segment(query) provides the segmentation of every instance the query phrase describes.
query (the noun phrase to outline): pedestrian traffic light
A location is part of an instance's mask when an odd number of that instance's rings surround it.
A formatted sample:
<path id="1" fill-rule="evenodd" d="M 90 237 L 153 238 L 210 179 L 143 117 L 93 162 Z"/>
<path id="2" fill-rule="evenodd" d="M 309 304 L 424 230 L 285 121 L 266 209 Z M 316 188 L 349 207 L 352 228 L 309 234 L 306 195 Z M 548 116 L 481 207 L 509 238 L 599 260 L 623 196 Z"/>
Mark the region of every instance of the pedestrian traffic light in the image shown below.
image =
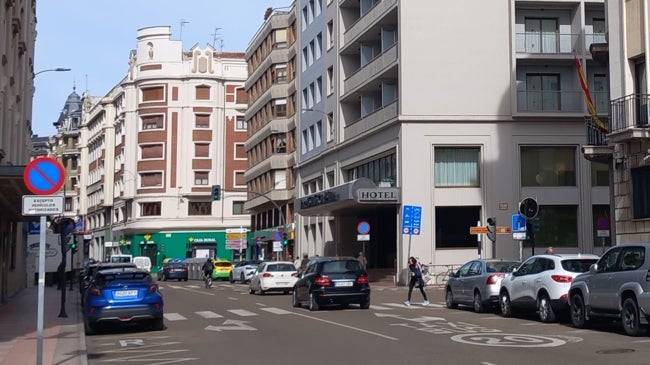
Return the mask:
<path id="1" fill-rule="evenodd" d="M 283 236 L 282 240 L 282 244 L 283 246 L 287 246 L 288 244 L 288 238 L 286 233 L 284 233 Z"/>
<path id="2" fill-rule="evenodd" d="M 212 196 L 212 201 L 216 201 L 220 200 L 221 196 L 221 186 L 219 185 L 212 185 L 212 190 L 211 198 Z"/>
<path id="3" fill-rule="evenodd" d="M 488 231 L 487 236 L 490 241 L 495 242 L 496 242 L 496 218 L 492 217 L 491 217 L 487 219 L 487 225 Z"/>

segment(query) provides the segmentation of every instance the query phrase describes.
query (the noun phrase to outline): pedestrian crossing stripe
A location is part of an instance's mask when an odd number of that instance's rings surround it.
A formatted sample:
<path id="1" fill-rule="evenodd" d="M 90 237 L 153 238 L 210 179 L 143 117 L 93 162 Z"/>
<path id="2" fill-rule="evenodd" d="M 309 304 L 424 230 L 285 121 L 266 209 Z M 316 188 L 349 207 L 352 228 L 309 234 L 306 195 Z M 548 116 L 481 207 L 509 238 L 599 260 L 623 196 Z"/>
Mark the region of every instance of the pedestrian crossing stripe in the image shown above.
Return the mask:
<path id="1" fill-rule="evenodd" d="M 218 314 L 211 311 L 199 311 L 194 313 L 202 317 L 207 319 L 214 318 L 223 318 L 223 316 Z"/>
<path id="2" fill-rule="evenodd" d="M 187 318 L 177 313 L 165 313 L 164 316 L 164 318 L 170 321 L 185 320 L 187 320 Z"/>
<path id="3" fill-rule="evenodd" d="M 228 310 L 228 312 L 244 317 L 252 316 L 256 316 L 259 314 L 245 310 L 234 309 L 232 310 Z"/>
<path id="4" fill-rule="evenodd" d="M 266 308 L 261 308 L 261 310 L 275 314 L 292 314 L 292 312 L 283 309 L 271 307 L 264 307 Z"/>

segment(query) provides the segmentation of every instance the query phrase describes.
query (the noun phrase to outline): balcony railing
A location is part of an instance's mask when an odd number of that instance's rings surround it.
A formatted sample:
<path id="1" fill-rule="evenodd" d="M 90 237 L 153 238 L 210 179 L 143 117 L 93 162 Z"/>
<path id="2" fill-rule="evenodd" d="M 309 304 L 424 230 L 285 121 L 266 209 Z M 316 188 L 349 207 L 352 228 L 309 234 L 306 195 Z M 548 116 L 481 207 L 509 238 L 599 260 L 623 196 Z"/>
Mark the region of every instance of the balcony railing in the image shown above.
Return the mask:
<path id="1" fill-rule="evenodd" d="M 578 91 L 538 91 L 524 90 L 517 92 L 517 112 L 524 112 L 553 113 L 570 112 L 582 112 L 582 92 Z"/>
<path id="2" fill-rule="evenodd" d="M 526 32 L 522 33 L 516 33 L 516 53 L 539 54 L 572 54 L 582 48 L 584 51 L 589 52 L 589 48 L 592 43 L 605 43 L 605 35 L 601 33 L 589 34 L 581 35 L 583 34 L 571 34 L 555 32 Z"/>
<path id="3" fill-rule="evenodd" d="M 607 146 L 607 132 L 602 130 L 596 123 L 591 116 L 585 116 L 585 120 L 586 134 L 587 145 L 600 146 Z M 611 129 L 610 125 L 610 121 L 608 116 L 600 116 L 599 114 L 598 118 L 607 126 L 608 130 Z"/>
<path id="4" fill-rule="evenodd" d="M 649 114 L 650 94 L 631 94 L 611 101 L 611 122 L 612 132 L 615 132 L 632 128 L 648 128 Z"/>

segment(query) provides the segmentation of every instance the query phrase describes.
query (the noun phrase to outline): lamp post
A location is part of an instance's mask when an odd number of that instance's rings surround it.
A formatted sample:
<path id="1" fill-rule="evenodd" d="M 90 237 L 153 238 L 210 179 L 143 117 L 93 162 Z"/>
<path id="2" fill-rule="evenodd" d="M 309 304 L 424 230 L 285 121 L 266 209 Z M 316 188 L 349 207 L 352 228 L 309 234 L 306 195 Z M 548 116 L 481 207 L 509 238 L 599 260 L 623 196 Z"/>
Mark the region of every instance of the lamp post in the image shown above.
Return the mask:
<path id="1" fill-rule="evenodd" d="M 64 72 L 71 71 L 71 69 L 69 68 L 64 68 L 58 67 L 60 68 L 47 69 L 39 71 L 35 73 L 34 74 L 34 78 L 38 75 L 45 72 Z"/>

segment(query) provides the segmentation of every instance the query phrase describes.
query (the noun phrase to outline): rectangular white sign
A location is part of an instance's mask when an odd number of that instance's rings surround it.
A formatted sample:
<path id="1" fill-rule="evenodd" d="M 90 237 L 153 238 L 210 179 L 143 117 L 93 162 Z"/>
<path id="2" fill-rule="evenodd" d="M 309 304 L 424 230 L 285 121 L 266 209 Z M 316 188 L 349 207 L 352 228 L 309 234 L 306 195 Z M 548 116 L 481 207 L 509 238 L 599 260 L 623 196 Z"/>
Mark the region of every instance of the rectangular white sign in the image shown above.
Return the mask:
<path id="1" fill-rule="evenodd" d="M 283 251 L 282 241 L 273 241 L 273 252 L 279 252 Z"/>
<path id="2" fill-rule="evenodd" d="M 369 241 L 370 239 L 370 235 L 368 234 L 358 234 L 357 237 L 357 241 Z"/>
<path id="3" fill-rule="evenodd" d="M 62 214 L 64 211 L 64 197 L 61 195 L 24 195 L 22 198 L 22 214 L 25 216 L 32 216 L 51 215 Z"/>

